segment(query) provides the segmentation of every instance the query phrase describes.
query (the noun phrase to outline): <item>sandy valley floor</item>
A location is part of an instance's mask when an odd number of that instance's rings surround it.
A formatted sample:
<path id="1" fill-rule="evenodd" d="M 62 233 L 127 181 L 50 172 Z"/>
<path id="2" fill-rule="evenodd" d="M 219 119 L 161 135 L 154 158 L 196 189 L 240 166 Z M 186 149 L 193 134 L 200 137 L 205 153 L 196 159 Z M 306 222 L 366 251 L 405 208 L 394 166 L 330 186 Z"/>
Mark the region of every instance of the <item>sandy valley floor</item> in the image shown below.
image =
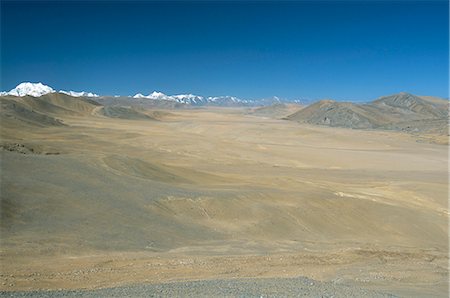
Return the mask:
<path id="1" fill-rule="evenodd" d="M 446 297 L 448 293 L 448 145 L 433 144 L 429 139 L 399 132 L 354 130 L 305 125 L 246 114 L 243 109 L 174 110 L 161 113 L 160 121 L 111 119 L 98 115 L 62 118 L 68 126 L 40 128 L 3 123 L 1 133 L 3 145 L 25 147 L 28 154 L 1 150 L 1 290 L 65 289 L 98 288 L 132 284 L 174 281 L 268 277 L 305 277 L 377 290 L 402 296 Z"/>

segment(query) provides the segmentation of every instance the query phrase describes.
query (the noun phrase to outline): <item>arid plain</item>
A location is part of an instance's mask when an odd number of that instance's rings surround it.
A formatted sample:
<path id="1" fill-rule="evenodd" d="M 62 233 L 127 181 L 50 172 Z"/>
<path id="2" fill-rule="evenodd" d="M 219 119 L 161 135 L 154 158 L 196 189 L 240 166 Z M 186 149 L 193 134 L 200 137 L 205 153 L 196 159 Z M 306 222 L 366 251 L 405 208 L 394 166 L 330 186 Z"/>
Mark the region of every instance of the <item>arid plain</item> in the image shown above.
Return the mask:
<path id="1" fill-rule="evenodd" d="M 57 115 L 64 125 L 38 125 L 11 117 L 2 117 L 1 186 L 1 291 L 48 289 L 91 289 L 143 283 L 159 283 L 172 281 L 305 276 L 315 280 L 361 287 L 402 296 L 446 297 L 448 293 L 448 145 L 433 142 L 434 137 L 395 131 L 361 130 L 310 125 L 254 114 L 250 108 L 144 109 L 138 113 L 149 117 L 140 119 L 107 118 L 104 107 L 83 103 L 64 111 L 45 107 L 50 115 Z"/>

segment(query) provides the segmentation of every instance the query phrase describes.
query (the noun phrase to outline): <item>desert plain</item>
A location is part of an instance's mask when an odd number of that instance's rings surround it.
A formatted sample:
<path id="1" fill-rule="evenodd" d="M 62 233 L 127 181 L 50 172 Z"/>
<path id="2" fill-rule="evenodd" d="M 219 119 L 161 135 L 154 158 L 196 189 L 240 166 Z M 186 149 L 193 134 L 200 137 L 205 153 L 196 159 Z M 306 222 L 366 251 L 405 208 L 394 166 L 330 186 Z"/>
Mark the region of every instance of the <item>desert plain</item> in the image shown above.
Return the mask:
<path id="1" fill-rule="evenodd" d="M 39 125 L 35 123 L 49 119 L 37 118 L 31 122 L 3 116 L 1 130 L 1 290 L 4 295 L 18 291 L 83 289 L 89 290 L 139 284 L 155 284 L 192 281 L 306 277 L 312 280 L 362 288 L 403 297 L 448 297 L 448 145 L 440 141 L 443 137 L 385 130 L 362 130 L 305 124 L 253 113 L 250 108 L 144 109 L 138 113 L 147 117 L 112 117 L 105 107 L 86 104 L 64 110 L 46 108 L 50 115 L 57 115 L 62 123 Z M 112 110 L 123 116 L 126 110 Z"/>

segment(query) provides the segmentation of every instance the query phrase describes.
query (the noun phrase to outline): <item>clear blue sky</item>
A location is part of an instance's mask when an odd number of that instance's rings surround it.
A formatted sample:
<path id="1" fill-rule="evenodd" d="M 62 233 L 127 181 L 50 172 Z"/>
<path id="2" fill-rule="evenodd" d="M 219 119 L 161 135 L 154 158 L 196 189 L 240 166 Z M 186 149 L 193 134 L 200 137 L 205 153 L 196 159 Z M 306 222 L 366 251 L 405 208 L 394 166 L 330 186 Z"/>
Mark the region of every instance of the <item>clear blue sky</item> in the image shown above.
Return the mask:
<path id="1" fill-rule="evenodd" d="M 233 95 L 244 98 L 258 98 L 276 96 L 287 98 L 332 98 L 340 100 L 370 100 L 379 96 L 404 91 L 422 95 L 448 96 L 448 1 L 362 1 L 220 2 L 173 2 L 129 2 L 111 1 L 89 2 L 74 1 L 64 2 L 51 1 L 47 2 L 1 1 L 1 90 L 9 90 L 22 81 L 41 82 L 60 90 L 91 91 L 96 93 L 130 95 L 158 90 L 167 94 L 190 93 L 205 95 Z"/>

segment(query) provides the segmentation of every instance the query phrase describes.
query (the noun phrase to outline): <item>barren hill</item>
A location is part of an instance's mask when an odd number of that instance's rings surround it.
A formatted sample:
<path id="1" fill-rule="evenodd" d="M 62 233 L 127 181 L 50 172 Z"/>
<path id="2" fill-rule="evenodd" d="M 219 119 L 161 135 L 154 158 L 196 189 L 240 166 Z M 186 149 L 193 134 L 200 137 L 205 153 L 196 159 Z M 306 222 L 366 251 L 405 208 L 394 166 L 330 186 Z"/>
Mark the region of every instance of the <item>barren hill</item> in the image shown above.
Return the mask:
<path id="1" fill-rule="evenodd" d="M 373 106 L 380 109 L 380 113 L 390 114 L 394 117 L 400 117 L 402 118 L 392 120 L 400 122 L 407 120 L 430 119 L 442 118 L 448 116 L 448 111 L 441 106 L 411 94 L 405 93 L 400 93 L 394 95 L 382 97 L 374 101 L 367 106 Z"/>
<path id="2" fill-rule="evenodd" d="M 61 121 L 44 113 L 34 110 L 30 105 L 16 97 L 8 96 L 4 97 L 0 97 L 1 107 L 0 114 L 1 124 L 3 128 L 7 126 L 11 126 L 15 122 L 21 122 L 24 124 L 38 126 L 56 126 L 63 125 Z"/>
<path id="3" fill-rule="evenodd" d="M 30 125 L 47 126 L 62 125 L 62 121 L 58 118 L 65 116 L 85 116 L 90 114 L 99 104 L 87 98 L 79 97 L 73 97 L 65 94 L 57 93 L 51 93 L 39 97 L 27 96 L 20 97 L 12 96 L 0 96 L 2 125 L 7 125 L 12 121 L 18 121 L 26 123 Z"/>
<path id="4" fill-rule="evenodd" d="M 335 127 L 343 127 L 361 129 L 372 129 L 377 128 L 398 130 L 425 131 L 429 131 L 429 126 L 427 122 L 431 121 L 435 131 L 439 131 L 446 133 L 446 124 L 448 117 L 448 102 L 434 98 L 423 98 L 407 93 L 401 93 L 393 95 L 382 97 L 368 104 L 358 104 L 347 102 L 338 102 L 330 100 L 325 100 L 317 102 L 289 116 L 285 119 L 301 122 L 319 125 L 325 125 Z"/>
<path id="5" fill-rule="evenodd" d="M 20 97 L 16 97 L 16 101 L 21 101 L 23 102 L 33 109 L 42 113 L 48 113 L 57 116 L 69 115 L 76 116 L 80 116 L 89 115 L 95 107 L 99 106 L 100 104 L 86 97 L 75 97 L 68 95 L 60 93 L 52 93 L 37 97 L 28 96 Z"/>
<path id="6" fill-rule="evenodd" d="M 373 128 L 377 126 L 379 122 L 375 115 L 365 110 L 362 106 L 347 102 L 338 102 L 330 100 L 322 100 L 311 105 L 295 113 L 288 116 L 287 119 L 302 122 L 306 122 L 312 124 L 327 125 L 335 127 L 367 128 Z"/>

